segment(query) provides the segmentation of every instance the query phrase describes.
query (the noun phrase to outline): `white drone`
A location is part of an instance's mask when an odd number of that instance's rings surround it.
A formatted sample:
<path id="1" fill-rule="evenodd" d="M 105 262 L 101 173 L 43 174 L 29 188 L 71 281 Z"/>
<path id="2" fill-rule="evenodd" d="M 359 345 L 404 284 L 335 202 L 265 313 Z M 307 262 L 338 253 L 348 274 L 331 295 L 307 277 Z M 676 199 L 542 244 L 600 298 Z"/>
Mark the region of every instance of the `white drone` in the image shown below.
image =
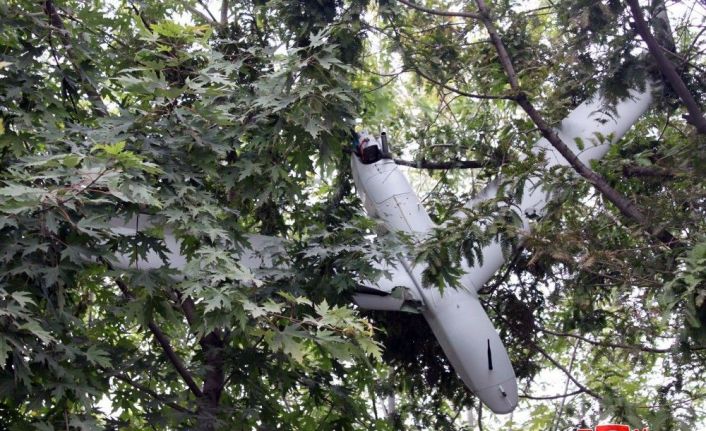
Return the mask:
<path id="1" fill-rule="evenodd" d="M 390 279 L 382 278 L 374 285 L 362 284 L 362 290 L 353 297 L 359 308 L 375 310 L 402 311 L 415 308 L 424 316 L 453 367 L 465 384 L 493 412 L 502 414 L 512 412 L 518 403 L 517 381 L 508 354 L 476 294 L 505 262 L 500 243 L 496 241 L 482 249 L 483 261 L 472 266 L 462 261 L 461 289 L 445 289 L 443 295 L 437 287 L 424 287 L 421 282 L 424 264 L 414 264 L 410 256 L 399 256 L 397 262 L 379 267 L 391 275 Z M 378 219 L 390 231 L 402 231 L 422 240 L 436 227 L 404 175 L 393 160 L 384 157 L 387 151 L 385 138 L 382 142 L 364 131 L 358 135 L 358 142 L 351 160 L 354 182 L 369 216 Z M 612 145 L 618 141 L 649 107 L 652 101 L 650 86 L 643 91 L 631 91 L 629 97 L 619 102 L 610 114 L 605 112 L 606 102 L 598 95 L 580 105 L 565 118 L 557 129 L 559 135 L 584 164 L 602 158 Z M 167 230 L 164 241 L 169 252 L 165 261 L 154 251 L 136 261 L 127 255 L 117 254 L 120 269 L 151 269 L 166 266 L 179 270 L 186 265 L 186 258 L 180 251 L 179 241 Z M 530 219 L 542 214 L 551 196 L 541 185 L 541 176 L 527 179 L 524 196 L 517 206 L 525 229 L 531 229 Z M 248 238 L 252 247 L 241 256 L 241 265 L 253 269 L 273 267 L 273 251 L 282 249 L 279 238 L 254 235 Z M 148 216 L 142 215 L 129 221 L 114 219 L 112 223 L 117 234 L 132 235 L 152 225 Z M 568 166 L 568 162 L 544 138 L 532 147 L 535 154 L 543 153 L 547 167 Z M 465 207 L 470 208 L 496 195 L 500 181 L 493 181 Z M 465 215 L 460 211 L 455 217 L 461 220 Z"/>

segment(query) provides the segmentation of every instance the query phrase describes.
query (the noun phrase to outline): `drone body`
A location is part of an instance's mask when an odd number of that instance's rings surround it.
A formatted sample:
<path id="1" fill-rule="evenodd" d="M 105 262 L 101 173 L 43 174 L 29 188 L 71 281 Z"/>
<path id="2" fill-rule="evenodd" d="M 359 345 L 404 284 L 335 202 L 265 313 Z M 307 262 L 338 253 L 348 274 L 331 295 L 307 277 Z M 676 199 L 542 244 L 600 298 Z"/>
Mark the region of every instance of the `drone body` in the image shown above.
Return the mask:
<path id="1" fill-rule="evenodd" d="M 496 240 L 482 249 L 483 261 L 471 267 L 465 261 L 460 263 L 464 274 L 460 279 L 461 289 L 446 289 L 442 294 L 436 286 L 424 287 L 421 282 L 424 266 L 413 264 L 409 256 L 398 256 L 398 262 L 379 267 L 392 275 L 370 286 L 361 281 L 361 290 L 353 298 L 360 308 L 394 311 L 405 311 L 411 306 L 422 313 L 458 375 L 486 406 L 496 413 L 509 413 L 516 407 L 518 400 L 517 382 L 508 354 L 477 296 L 477 292 L 505 262 L 501 246 Z M 389 231 L 403 231 L 422 240 L 436 227 L 403 174 L 391 159 L 385 158 L 386 148 L 371 135 L 360 133 L 359 145 L 373 150 L 365 154 L 358 150 L 351 158 L 354 180 L 369 216 L 379 219 Z M 601 158 L 613 143 L 617 142 L 648 108 L 651 103 L 650 89 L 641 92 L 633 91 L 630 97 L 619 102 L 610 113 L 606 113 L 603 99 L 596 97 L 581 104 L 557 128 L 558 134 L 584 164 Z M 180 251 L 180 243 L 167 228 L 165 232 L 166 261 L 153 251 L 138 259 L 125 254 L 116 254 L 118 268 L 149 269 L 165 266 L 180 270 L 186 263 L 186 258 Z M 283 251 L 280 239 L 253 234 L 249 239 L 250 248 L 241 255 L 241 266 L 248 268 L 274 267 L 274 255 Z M 529 218 L 542 215 L 550 198 L 549 194 L 541 187 L 541 177 L 528 178 L 523 198 L 515 205 L 526 229 L 530 228 Z M 113 219 L 114 233 L 131 236 L 151 225 L 150 216 L 141 215 L 128 221 Z M 568 162 L 554 150 L 545 138 L 533 145 L 533 152 L 544 153 L 547 168 L 560 165 L 568 166 Z M 494 197 L 497 192 L 500 180 L 492 182 L 474 199 L 465 205 L 470 208 L 482 201 Z M 459 212 L 455 217 L 462 218 L 464 213 Z M 382 156 L 370 158 L 370 154 Z"/>
<path id="2" fill-rule="evenodd" d="M 420 311 L 427 321 L 454 369 L 468 387 L 495 413 L 508 413 L 514 409 L 518 401 L 515 375 L 507 353 L 497 333 L 480 303 L 475 290 L 457 289 L 446 289 L 442 294 L 437 287 L 425 288 L 421 282 L 422 267 L 416 267 L 404 256 L 400 256 L 400 265 L 406 273 L 403 277 L 393 278 L 393 285 L 403 287 L 412 292 L 413 297 L 420 298 L 423 305 Z M 358 156 L 351 158 L 354 181 L 370 215 L 379 218 L 388 229 L 402 231 L 415 235 L 421 239 L 432 230 L 435 226 L 402 172 L 391 159 L 383 159 L 371 164 L 363 164 Z M 373 301 L 360 302 L 361 294 L 353 298 L 358 305 L 369 308 L 376 308 Z M 368 145 L 379 145 L 373 137 L 361 133 L 361 141 Z"/>
<path id="3" fill-rule="evenodd" d="M 405 287 L 414 293 L 410 296 L 421 298 L 422 304 L 421 311 L 458 375 L 486 406 L 496 413 L 509 413 L 516 407 L 518 400 L 517 385 L 514 372 L 506 350 L 478 299 L 477 292 L 505 262 L 500 243 L 496 241 L 482 249 L 483 260 L 472 267 L 462 262 L 461 288 L 444 290 L 443 295 L 437 287 L 424 287 L 421 283 L 422 267 L 413 265 L 402 255 L 399 262 L 407 274 L 393 276 L 392 285 Z M 385 157 L 386 148 L 368 133 L 360 133 L 356 155 L 351 160 L 354 180 L 369 216 L 380 219 L 388 230 L 402 231 L 416 236 L 421 240 L 436 227 L 403 174 L 392 160 Z M 604 113 L 604 101 L 599 97 L 595 97 L 576 108 L 561 124 L 557 131 L 562 139 L 584 164 L 602 158 L 613 143 L 617 142 L 648 108 L 652 100 L 649 88 L 642 92 L 632 92 L 631 97 L 618 102 L 612 115 Z M 530 229 L 529 219 L 542 215 L 551 197 L 541 186 L 541 177 L 527 179 L 524 196 L 516 205 L 525 228 Z M 555 166 L 567 166 L 568 162 L 555 151 L 546 139 L 541 139 L 531 149 L 537 154 L 544 153 L 547 168 Z M 495 196 L 499 183 L 496 179 L 478 197 L 465 205 L 469 207 Z M 376 308 L 372 295 L 360 294 L 354 298 L 358 304 L 366 308 Z M 380 154 L 379 160 L 362 156 L 364 149 L 378 146 L 378 151 L 368 151 L 368 154 Z M 463 213 L 457 213 L 456 218 L 464 218 Z"/>

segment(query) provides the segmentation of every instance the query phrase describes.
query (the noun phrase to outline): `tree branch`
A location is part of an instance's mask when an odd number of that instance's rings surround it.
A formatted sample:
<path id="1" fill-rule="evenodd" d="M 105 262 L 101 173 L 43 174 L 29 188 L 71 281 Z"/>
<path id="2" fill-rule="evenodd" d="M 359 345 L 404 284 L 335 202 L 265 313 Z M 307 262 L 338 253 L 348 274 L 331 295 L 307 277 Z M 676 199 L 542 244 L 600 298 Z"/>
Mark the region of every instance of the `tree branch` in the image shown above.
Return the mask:
<path id="1" fill-rule="evenodd" d="M 172 364 L 187 386 L 196 397 L 201 398 L 204 394 L 198 386 L 180 358 L 176 353 L 172 347 L 169 339 L 156 324 L 152 319 L 148 323 L 148 327 L 150 331 L 156 339 L 162 348 L 167 358 Z M 115 281 L 124 296 L 129 299 L 134 299 L 134 297 L 125 283 L 116 277 Z"/>
<path id="2" fill-rule="evenodd" d="M 665 348 L 663 349 L 640 345 L 632 345 L 616 343 L 609 343 L 597 341 L 580 335 L 569 333 L 564 333 L 551 330 L 537 326 L 538 330 L 547 334 L 562 337 L 568 337 L 577 339 L 588 343 L 592 345 L 602 347 L 615 348 L 661 354 L 675 351 L 675 348 Z M 691 351 L 706 350 L 706 347 L 696 347 L 688 349 Z"/>
<path id="3" fill-rule="evenodd" d="M 532 347 L 566 375 L 569 379 L 572 382 L 583 392 L 595 398 L 600 401 L 604 400 L 600 395 L 579 382 L 568 370 L 552 357 L 531 338 L 527 340 Z M 498 312 L 497 308 L 493 307 L 496 313 L 496 317 L 509 325 L 509 321 Z"/>
<path id="4" fill-rule="evenodd" d="M 169 338 L 161 330 L 153 320 L 148 323 L 149 328 L 163 349 L 167 357 L 174 366 L 177 371 L 182 377 L 189 388 L 197 397 L 202 397 L 203 393 L 197 385 L 179 357 L 171 346 Z"/>
<path id="5" fill-rule="evenodd" d="M 202 0 L 197 0 L 197 1 L 204 9 L 210 18 L 212 22 L 217 23 L 219 22 L 211 12 L 206 3 Z"/>
<path id="6" fill-rule="evenodd" d="M 425 7 L 411 2 L 407 0 L 397 0 L 401 3 L 409 7 L 429 14 L 441 16 L 452 17 L 460 17 L 476 19 L 480 18 L 478 14 L 466 12 L 455 12 L 438 10 Z"/>
<path id="7" fill-rule="evenodd" d="M 195 7 L 194 6 L 186 5 L 185 8 L 187 10 L 193 14 L 196 15 L 202 19 L 206 22 L 212 25 L 217 25 L 218 23 L 214 21 L 207 15 L 203 12 L 199 10 Z"/>
<path id="8" fill-rule="evenodd" d="M 168 406 L 177 411 L 193 415 L 196 413 L 188 409 L 166 399 L 161 395 L 149 388 L 134 382 L 133 380 L 128 377 L 121 374 L 114 374 L 111 376 L 149 395 L 156 400 Z"/>
<path id="9" fill-rule="evenodd" d="M 668 179 L 676 177 L 675 173 L 670 170 L 656 165 L 652 166 L 624 165 L 622 170 L 624 175 L 627 177 L 645 177 L 664 178 Z"/>
<path id="10" fill-rule="evenodd" d="M 554 431 L 558 431 L 559 424 L 565 405 L 566 401 L 566 397 L 562 397 L 561 400 L 560 405 L 554 416 L 552 430 Z M 572 355 L 569 363 L 568 370 L 569 373 L 572 372 L 579 346 L 580 342 L 581 341 L 577 340 L 574 345 Z M 569 379 L 567 378 L 564 388 L 564 394 L 568 393 L 569 385 Z"/>
<path id="11" fill-rule="evenodd" d="M 575 385 L 585 393 L 595 398 L 601 402 L 603 398 L 595 392 L 579 382 L 568 370 L 552 357 L 545 351 L 536 343 L 532 341 L 531 343 L 536 350 L 557 368 L 563 372 Z"/>
<path id="12" fill-rule="evenodd" d="M 229 0 L 222 0 L 221 9 L 220 23 L 222 26 L 226 26 L 228 22 L 228 20 Z"/>
<path id="13" fill-rule="evenodd" d="M 472 169 L 483 168 L 489 164 L 472 160 L 455 160 L 444 162 L 432 162 L 424 159 L 412 161 L 394 158 L 392 160 L 399 165 L 422 169 L 436 170 L 459 169 Z"/>
<path id="14" fill-rule="evenodd" d="M 198 412 L 203 422 L 199 428 L 200 429 L 210 430 L 215 429 L 215 421 L 218 414 L 220 398 L 225 384 L 225 376 L 224 369 L 225 359 L 223 354 L 224 342 L 215 330 L 209 333 L 199 341 L 203 351 L 205 367 L 205 374 L 203 384 L 203 396 L 199 407 Z"/>
<path id="15" fill-rule="evenodd" d="M 539 129 L 541 133 L 550 143 L 567 161 L 572 168 L 601 192 L 603 196 L 615 205 L 622 214 L 638 223 L 647 232 L 671 247 L 678 245 L 678 241 L 668 232 L 663 229 L 653 229 L 645 215 L 641 213 L 635 204 L 608 184 L 604 178 L 584 164 L 562 140 L 556 132 L 536 109 L 521 88 L 511 59 L 492 21 L 487 7 L 484 0 L 476 0 L 480 14 L 480 18 L 486 28 L 498 54 L 499 60 L 505 72 L 512 89 L 517 95 L 517 102 Z"/>
<path id="16" fill-rule="evenodd" d="M 517 100 L 517 96 L 513 95 L 490 95 L 474 93 L 467 92 L 451 86 L 435 79 L 423 72 L 416 66 L 412 68 L 415 72 L 427 80 L 442 87 L 447 90 L 467 97 L 479 99 L 490 100 Z"/>
<path id="17" fill-rule="evenodd" d="M 691 93 L 677 71 L 674 65 L 664 54 L 663 49 L 652 34 L 647 23 L 637 0 L 627 0 L 627 3 L 631 10 L 634 20 L 635 28 L 647 45 L 650 52 L 655 59 L 660 70 L 667 81 L 682 101 L 687 109 L 688 113 L 685 117 L 687 121 L 695 127 L 699 133 L 706 134 L 706 119 L 701 108 L 693 97 Z"/>
<path id="18" fill-rule="evenodd" d="M 225 343 L 217 330 L 213 330 L 198 340 L 203 352 L 206 371 L 203 381 L 202 397 L 198 411 L 201 421 L 199 429 L 210 430 L 214 428 L 214 422 L 217 415 L 220 398 L 226 382 L 224 369 L 225 359 L 223 353 Z M 176 292 L 188 324 L 193 327 L 196 322 L 196 310 L 194 301 L 189 295 L 184 298 L 177 292 Z"/>
<path id="19" fill-rule="evenodd" d="M 519 398 L 534 400 L 549 400 L 560 399 L 569 397 L 585 393 L 584 389 L 579 389 L 575 391 L 563 394 L 543 396 L 536 396 L 525 394 L 519 394 Z"/>
<path id="20" fill-rule="evenodd" d="M 195 305 L 193 299 L 189 296 L 182 298 L 181 294 L 177 291 L 176 293 L 182 309 L 186 318 L 188 324 L 192 327 L 195 323 Z"/>
<path id="21" fill-rule="evenodd" d="M 96 116 L 103 117 L 108 115 L 108 111 L 98 91 L 93 84 L 88 76 L 78 62 L 69 34 L 64 25 L 61 17 L 52 0 L 44 0 L 44 11 L 48 18 L 49 22 L 50 28 L 54 28 L 66 52 L 66 56 L 69 61 L 80 78 L 83 88 L 87 95 Z"/>

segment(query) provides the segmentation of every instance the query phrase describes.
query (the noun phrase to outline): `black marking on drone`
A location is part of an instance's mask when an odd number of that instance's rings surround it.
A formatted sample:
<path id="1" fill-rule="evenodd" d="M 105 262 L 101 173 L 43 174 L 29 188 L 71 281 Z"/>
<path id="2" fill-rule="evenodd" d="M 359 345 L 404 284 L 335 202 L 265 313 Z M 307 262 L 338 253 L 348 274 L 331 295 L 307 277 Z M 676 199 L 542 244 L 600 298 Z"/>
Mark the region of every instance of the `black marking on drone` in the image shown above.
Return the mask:
<path id="1" fill-rule="evenodd" d="M 489 370 L 493 370 L 492 353 L 490 345 L 490 341 L 491 340 L 487 339 L 487 350 L 488 368 Z"/>

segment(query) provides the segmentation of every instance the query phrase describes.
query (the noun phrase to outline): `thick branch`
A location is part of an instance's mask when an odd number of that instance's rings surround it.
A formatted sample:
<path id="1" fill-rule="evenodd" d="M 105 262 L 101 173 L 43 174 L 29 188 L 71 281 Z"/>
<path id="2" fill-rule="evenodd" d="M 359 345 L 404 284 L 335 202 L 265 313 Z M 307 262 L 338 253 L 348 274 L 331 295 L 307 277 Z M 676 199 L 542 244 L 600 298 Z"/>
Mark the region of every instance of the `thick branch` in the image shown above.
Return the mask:
<path id="1" fill-rule="evenodd" d="M 452 17 L 462 17 L 466 18 L 479 19 L 479 15 L 474 13 L 464 12 L 459 12 L 445 11 L 428 8 L 411 2 L 407 0 L 397 0 L 401 3 L 409 7 L 429 14 L 441 16 Z"/>
<path id="2" fill-rule="evenodd" d="M 198 398 L 204 395 L 196 384 L 188 370 L 186 368 L 181 360 L 172 347 L 169 339 L 161 330 L 154 321 L 150 321 L 147 325 L 163 349 L 168 359 L 174 366 L 177 371 L 182 377 L 189 388 Z"/>
<path id="3" fill-rule="evenodd" d="M 189 296 L 183 299 L 177 291 L 178 298 L 181 302 L 181 307 L 183 311 L 186 318 L 188 324 L 192 327 L 195 323 L 196 316 L 195 305 L 193 299 Z"/>
<path id="4" fill-rule="evenodd" d="M 490 17 L 488 9 L 483 0 L 476 0 L 480 13 L 480 17 L 486 28 L 498 54 L 499 60 L 506 74 L 512 89 L 518 96 L 516 100 L 535 124 L 542 134 L 549 142 L 568 162 L 577 173 L 586 179 L 603 194 L 603 196 L 615 205 L 623 215 L 630 218 L 642 226 L 644 230 L 653 235 L 669 246 L 677 246 L 677 240 L 668 232 L 662 229 L 653 229 L 646 216 L 641 213 L 635 204 L 609 185 L 605 179 L 585 165 L 561 139 L 554 129 L 548 124 L 527 97 L 521 88 L 511 59 Z"/>
<path id="5" fill-rule="evenodd" d="M 215 429 L 215 421 L 218 414 L 220 398 L 225 384 L 225 376 L 224 369 L 225 359 L 223 353 L 224 344 L 220 336 L 213 330 L 199 341 L 203 351 L 206 374 L 205 372 L 203 387 L 203 397 L 200 401 L 200 405 L 198 411 L 201 423 L 198 429 L 211 430 Z"/>
<path id="6" fill-rule="evenodd" d="M 222 26 L 226 26 L 228 22 L 228 20 L 229 0 L 223 0 L 221 6 L 221 14 L 220 18 L 221 20 L 220 22 Z"/>
<path id="7" fill-rule="evenodd" d="M 469 160 L 455 160 L 444 162 L 431 162 L 424 159 L 413 161 L 394 158 L 393 160 L 396 164 L 421 169 L 437 170 L 458 169 L 473 169 L 482 168 L 488 164 L 479 161 Z"/>
<path id="8" fill-rule="evenodd" d="M 675 177 L 675 173 L 668 169 L 658 166 L 645 166 L 631 165 L 623 166 L 623 174 L 627 177 L 643 177 L 664 178 L 669 179 Z"/>
<path id="9" fill-rule="evenodd" d="M 172 347 L 169 339 L 156 324 L 152 319 L 148 323 L 148 327 L 150 331 L 156 339 L 162 348 L 167 358 L 172 364 L 187 386 L 196 397 L 201 398 L 204 394 L 195 382 L 193 378 L 181 359 L 176 353 Z M 115 281 L 124 296 L 129 299 L 133 299 L 134 297 L 125 283 L 121 280 L 116 278 Z"/>
<path id="10" fill-rule="evenodd" d="M 198 413 L 200 417 L 199 429 L 210 430 L 215 428 L 215 418 L 217 414 L 221 395 L 225 384 L 225 374 L 224 369 L 225 359 L 223 353 L 225 345 L 222 338 L 216 330 L 207 334 L 198 341 L 204 354 L 204 360 L 206 372 L 204 377 L 202 393 L 203 397 L 200 402 Z M 177 292 L 177 296 L 181 304 L 182 309 L 189 325 L 193 327 L 196 323 L 196 310 L 194 301 L 189 295 L 184 298 Z"/>
<path id="11" fill-rule="evenodd" d="M 693 97 L 691 93 L 677 71 L 674 65 L 665 55 L 663 49 L 652 34 L 647 23 L 637 0 L 626 0 L 629 6 L 635 21 L 635 28 L 647 45 L 650 52 L 655 59 L 660 70 L 665 78 L 684 104 L 688 112 L 687 121 L 696 127 L 699 133 L 706 134 L 706 119 L 701 108 Z"/>

